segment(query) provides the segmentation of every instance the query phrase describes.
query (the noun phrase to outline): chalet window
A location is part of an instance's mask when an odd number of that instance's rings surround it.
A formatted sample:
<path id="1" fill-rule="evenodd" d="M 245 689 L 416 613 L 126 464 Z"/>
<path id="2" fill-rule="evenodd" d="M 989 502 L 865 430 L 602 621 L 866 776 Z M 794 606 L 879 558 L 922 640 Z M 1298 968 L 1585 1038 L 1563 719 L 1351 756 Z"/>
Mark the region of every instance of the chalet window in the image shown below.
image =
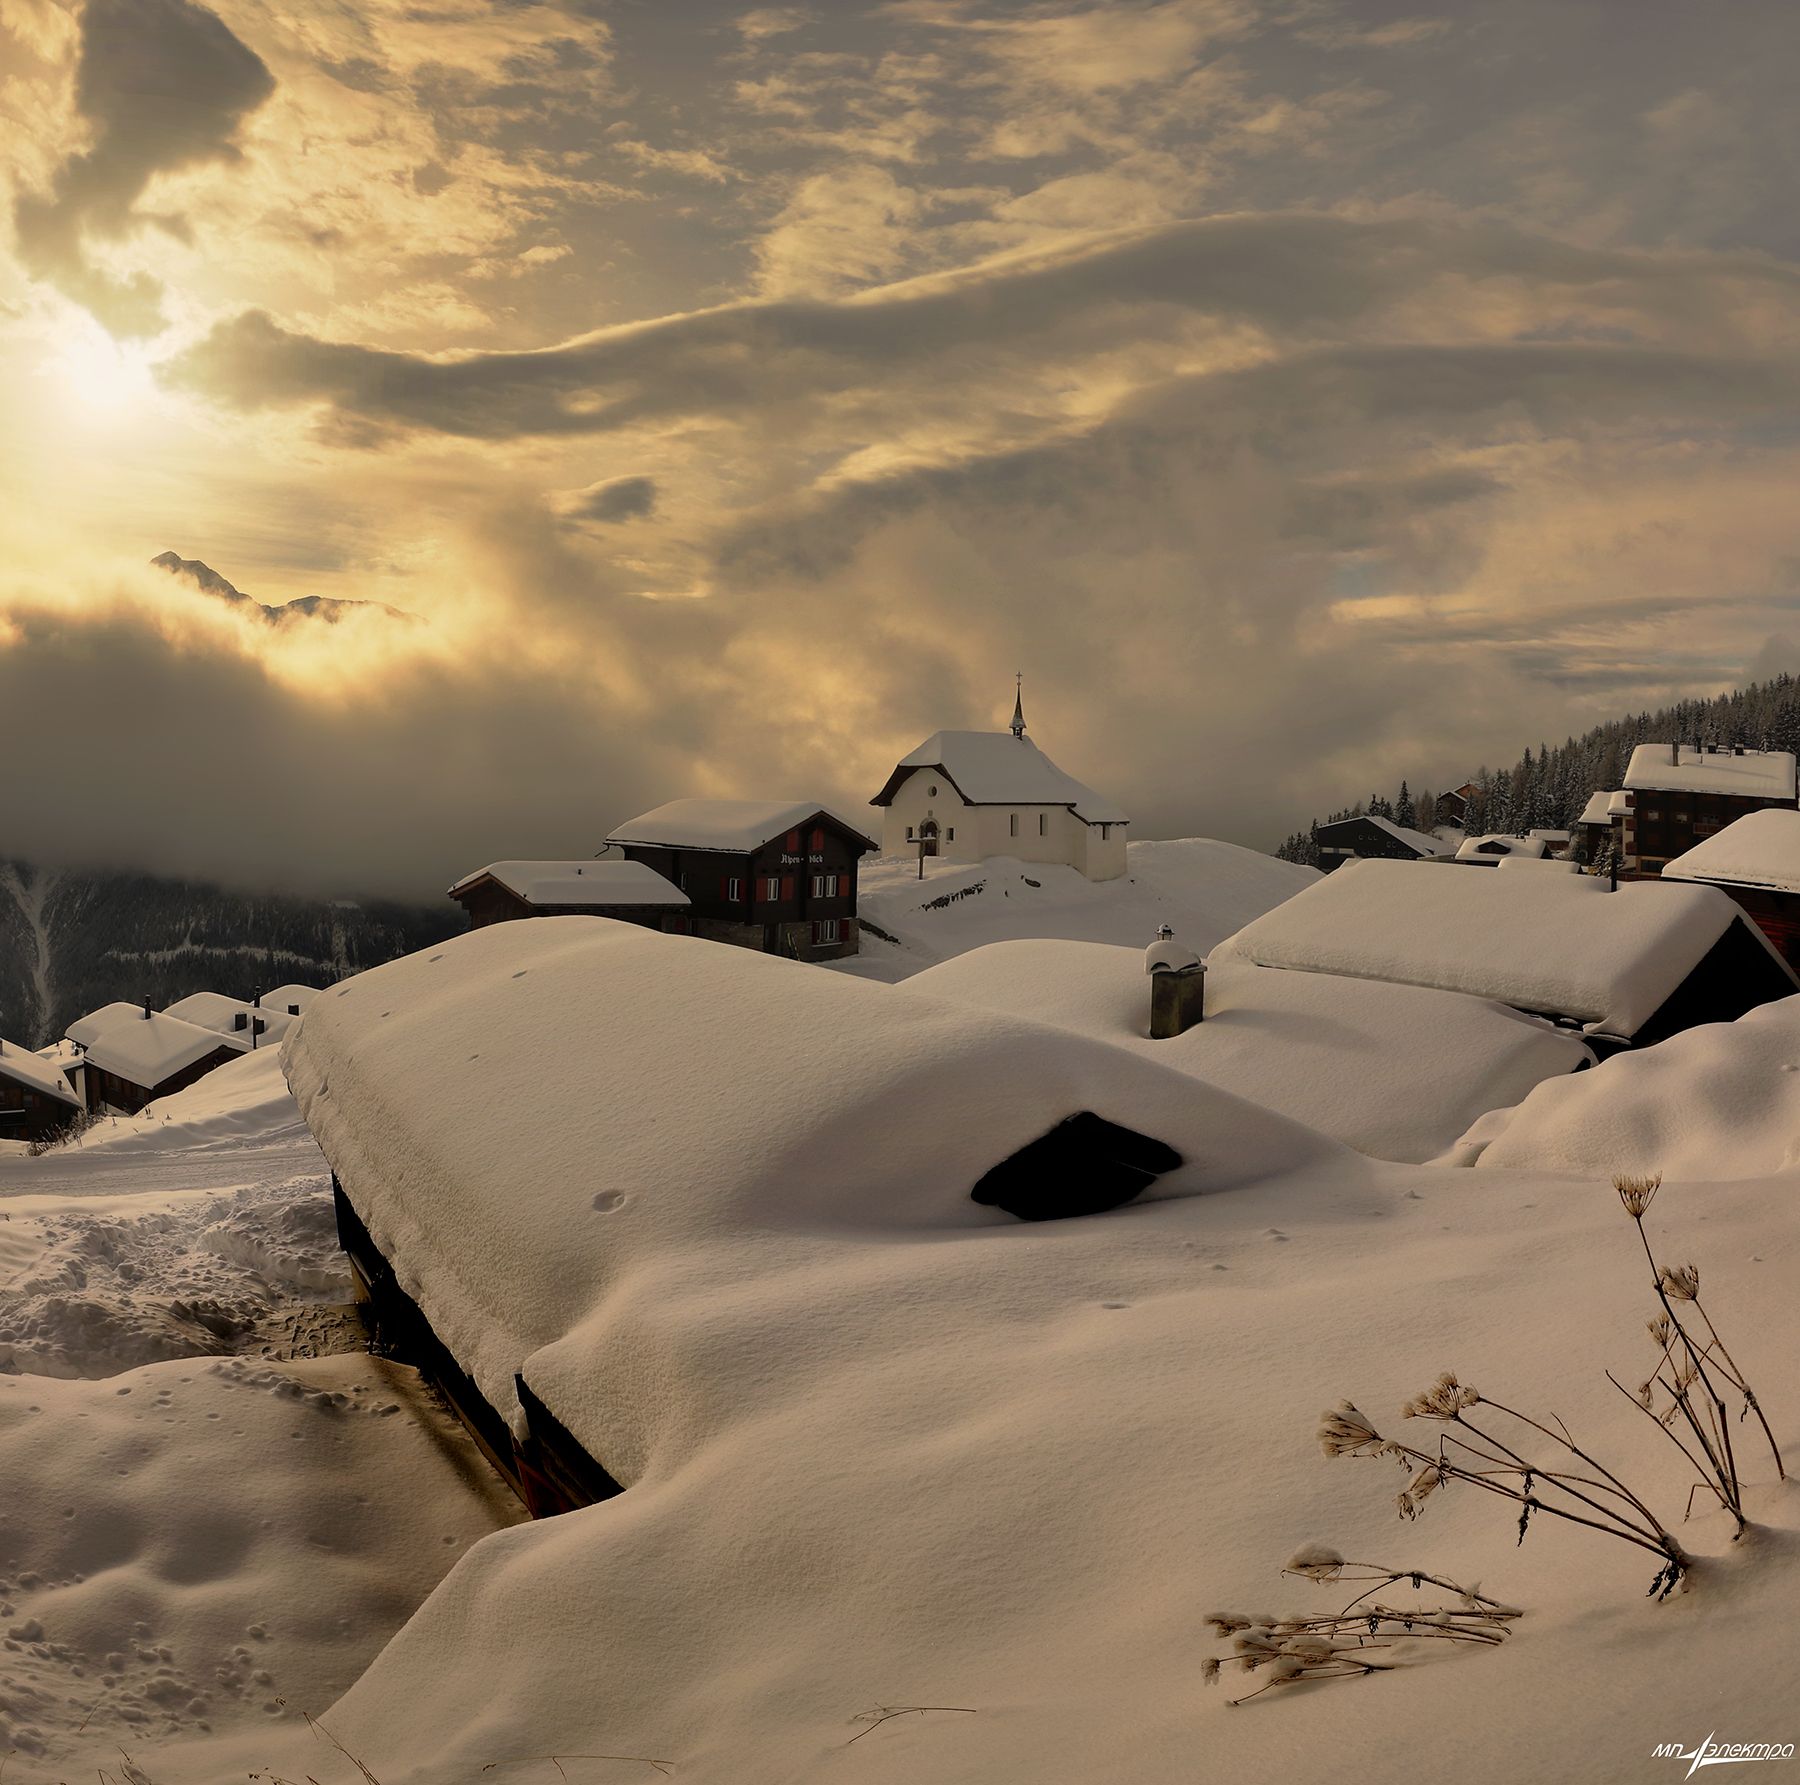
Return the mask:
<path id="1" fill-rule="evenodd" d="M 1009 815 L 1009 825 L 1010 835 L 1015 838 L 1019 835 L 1019 818 L 1017 813 L 1013 813 Z"/>
<path id="2" fill-rule="evenodd" d="M 728 902 L 735 903 L 741 901 L 743 894 L 743 883 L 740 877 L 724 877 L 722 881 L 722 896 Z"/>
<path id="3" fill-rule="evenodd" d="M 906 840 L 910 843 L 916 840 L 913 826 L 909 825 L 906 828 Z"/>
<path id="4" fill-rule="evenodd" d="M 1662 815 L 1660 808 L 1647 808 L 1642 810 L 1639 816 L 1648 821 L 1661 821 Z"/>
<path id="5" fill-rule="evenodd" d="M 812 876 L 811 896 L 816 899 L 837 897 L 839 889 L 839 876 L 835 873 Z"/>
<path id="6" fill-rule="evenodd" d="M 939 789 L 935 784 L 928 787 L 928 796 L 935 798 L 939 794 Z"/>
<path id="7" fill-rule="evenodd" d="M 768 901 L 778 901 L 781 896 L 781 881 L 779 876 L 765 876 L 762 881 L 762 897 Z"/>
<path id="8" fill-rule="evenodd" d="M 946 840 L 950 841 L 954 841 L 955 837 L 955 831 L 954 827 L 949 827 L 946 832 Z"/>
<path id="9" fill-rule="evenodd" d="M 841 922 L 836 918 L 815 920 L 813 927 L 813 940 L 815 945 L 837 944 L 841 938 Z"/>
<path id="10" fill-rule="evenodd" d="M 1043 838 L 1047 833 L 1047 814 L 1040 813 L 1038 817 L 1038 835 Z"/>

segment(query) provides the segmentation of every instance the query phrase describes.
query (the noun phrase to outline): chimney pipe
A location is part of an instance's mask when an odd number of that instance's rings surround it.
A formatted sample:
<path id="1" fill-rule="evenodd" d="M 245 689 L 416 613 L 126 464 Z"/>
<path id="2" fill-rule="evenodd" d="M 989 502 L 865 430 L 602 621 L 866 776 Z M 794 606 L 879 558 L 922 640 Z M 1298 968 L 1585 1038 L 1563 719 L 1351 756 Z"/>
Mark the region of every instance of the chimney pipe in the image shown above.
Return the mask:
<path id="1" fill-rule="evenodd" d="M 1678 740 L 1671 744 L 1671 762 L 1672 766 L 1679 766 L 1680 762 L 1680 745 Z"/>
<path id="2" fill-rule="evenodd" d="M 1204 964 L 1195 952 L 1175 942 L 1172 927 L 1165 923 L 1160 926 L 1157 938 L 1146 951 L 1146 971 L 1151 979 L 1151 1039 L 1166 1039 L 1179 1035 L 1204 1019 Z"/>
<path id="3" fill-rule="evenodd" d="M 143 999 L 143 1016 L 144 1020 L 149 1020 L 152 1014 L 151 1000 L 148 996 Z"/>

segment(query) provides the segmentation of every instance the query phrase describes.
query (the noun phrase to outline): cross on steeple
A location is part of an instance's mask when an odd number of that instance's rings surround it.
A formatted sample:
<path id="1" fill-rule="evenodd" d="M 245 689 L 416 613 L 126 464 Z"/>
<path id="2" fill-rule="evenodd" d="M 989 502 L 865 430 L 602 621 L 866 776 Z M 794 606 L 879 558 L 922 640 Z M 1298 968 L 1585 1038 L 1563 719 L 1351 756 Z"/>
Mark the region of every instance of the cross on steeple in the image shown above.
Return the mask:
<path id="1" fill-rule="evenodd" d="M 1010 725 L 1010 730 L 1015 739 L 1023 740 L 1026 725 L 1022 710 L 1022 672 L 1017 672 L 1015 676 L 1016 688 L 1015 709 Z"/>

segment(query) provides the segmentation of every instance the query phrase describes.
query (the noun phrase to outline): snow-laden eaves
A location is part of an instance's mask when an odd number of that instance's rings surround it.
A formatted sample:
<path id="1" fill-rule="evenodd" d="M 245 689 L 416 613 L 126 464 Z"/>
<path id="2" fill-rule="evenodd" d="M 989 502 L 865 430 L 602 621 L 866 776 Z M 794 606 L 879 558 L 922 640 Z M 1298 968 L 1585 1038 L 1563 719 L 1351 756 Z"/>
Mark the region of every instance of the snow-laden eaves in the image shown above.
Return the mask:
<path id="1" fill-rule="evenodd" d="M 1746 814 L 1700 842 L 1664 866 L 1661 878 L 1693 882 L 1707 882 L 1800 893 L 1800 811 L 1781 808 L 1771 808 Z"/>
<path id="2" fill-rule="evenodd" d="M 751 853 L 792 828 L 803 827 L 817 817 L 827 817 L 872 849 L 879 847 L 858 822 L 815 800 L 779 801 L 685 798 L 671 801 L 620 825 L 607 835 L 607 843 L 709 850 L 725 853 Z"/>
<path id="3" fill-rule="evenodd" d="M 452 899 L 461 896 L 484 879 L 491 879 L 528 905 L 562 910 L 586 906 L 613 907 L 638 906 L 679 908 L 691 904 L 687 894 L 647 864 L 630 860 L 615 861 L 587 859 L 494 862 L 462 878 L 448 890 Z"/>
<path id="4" fill-rule="evenodd" d="M 13 1042 L 0 1040 L 0 1078 L 10 1078 L 58 1100 L 79 1107 L 79 1100 L 64 1072 L 40 1055 Z M 4 1100 L 4 1093 L 0 1091 L 0 1100 Z"/>
<path id="5" fill-rule="evenodd" d="M 1420 854 L 1428 856 L 1441 856 L 1451 853 L 1451 846 L 1439 838 L 1398 824 L 1381 816 L 1366 815 L 1368 822 Z"/>
<path id="6" fill-rule="evenodd" d="M 997 732 L 939 731 L 903 757 L 871 805 L 890 805 L 901 782 L 917 768 L 940 770 L 966 804 L 1012 806 L 1052 805 L 1066 807 L 1087 824 L 1129 823 L 1128 816 L 1118 804 L 1059 769 L 1031 740 Z"/>

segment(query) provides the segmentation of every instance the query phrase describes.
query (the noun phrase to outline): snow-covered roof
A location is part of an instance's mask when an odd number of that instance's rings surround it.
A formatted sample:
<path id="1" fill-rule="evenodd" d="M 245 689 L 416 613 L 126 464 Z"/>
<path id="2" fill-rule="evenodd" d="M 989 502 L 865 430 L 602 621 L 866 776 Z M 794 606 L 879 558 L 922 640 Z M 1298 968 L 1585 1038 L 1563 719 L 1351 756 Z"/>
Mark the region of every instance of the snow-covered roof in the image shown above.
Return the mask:
<path id="1" fill-rule="evenodd" d="M 1800 811 L 1775 806 L 1743 815 L 1666 864 L 1661 871 L 1664 879 L 1723 883 L 1800 893 Z"/>
<path id="2" fill-rule="evenodd" d="M 1367 821 L 1423 855 L 1439 856 L 1450 853 L 1450 846 L 1440 838 L 1398 824 L 1384 817 L 1369 815 Z"/>
<path id="3" fill-rule="evenodd" d="M 79 1101 L 64 1071 L 35 1052 L 12 1042 L 0 1040 L 0 1075 L 19 1081 L 44 1094 L 73 1105 L 78 1105 Z"/>
<path id="4" fill-rule="evenodd" d="M 264 1009 L 271 1007 L 280 1012 L 289 1012 L 291 1007 L 297 1007 L 299 1014 L 303 1014 L 312 1002 L 321 994 L 318 988 L 296 983 L 288 983 L 272 988 L 263 994 Z"/>
<path id="5" fill-rule="evenodd" d="M 1611 802 L 1615 795 L 1608 791 L 1596 791 L 1589 796 L 1578 821 L 1581 826 L 1610 824 Z"/>
<path id="6" fill-rule="evenodd" d="M 1603 1180 L 1616 1172 L 1715 1181 L 1791 1174 L 1800 1159 L 1800 996 L 1758 1006 L 1733 1022 L 1700 1025 L 1646 1049 L 1622 1054 L 1566 1083 L 1540 1085 L 1514 1109 L 1499 1109 L 1472 1128 L 1458 1152 L 1473 1164 L 1545 1170 Z"/>
<path id="7" fill-rule="evenodd" d="M 1567 844 L 1570 840 L 1570 830 L 1551 827 L 1531 827 L 1527 833 L 1530 837 L 1544 840 L 1548 845 Z"/>
<path id="8" fill-rule="evenodd" d="M 301 1109 L 357 1212 L 442 1341 L 498 1411 L 515 1410 L 515 1372 L 622 1483 L 639 1477 L 652 1431 L 618 1396 L 630 1377 L 606 1326 L 666 1260 L 718 1245 L 727 1277 L 743 1269 L 747 1232 L 795 1257 L 811 1233 L 913 1232 L 947 1244 L 992 1232 L 1007 1219 L 969 1198 L 984 1173 L 1080 1109 L 1164 1142 L 1192 1161 L 1157 1179 L 1141 1201 L 1202 1195 L 1289 1169 L 1352 1172 L 1355 1157 L 1299 1125 L 1120 1048 L 1051 1028 L 770 956 L 602 919 L 557 916 L 483 928 L 349 979 L 319 1001 L 285 1043 L 284 1061 Z M 554 1037 L 558 1070 L 543 1072 L 545 1038 Z"/>
<path id="9" fill-rule="evenodd" d="M 728 853 L 751 853 L 774 838 L 823 814 L 875 849 L 878 845 L 858 822 L 815 800 L 785 801 L 685 798 L 674 800 L 621 824 L 607 835 L 607 843 L 713 850 Z"/>
<path id="10" fill-rule="evenodd" d="M 1062 771 L 1030 739 L 1003 732 L 938 731 L 901 759 L 881 791 L 869 803 L 879 806 L 890 805 L 901 782 L 917 768 L 938 768 L 967 804 L 1019 806 L 1050 805 L 1067 807 L 1087 824 L 1129 823 L 1127 815 L 1118 804 Z"/>
<path id="11" fill-rule="evenodd" d="M 1492 833 L 1477 837 L 1468 837 L 1457 847 L 1456 856 L 1459 861 L 1490 859 L 1505 857 L 1541 858 L 1547 853 L 1548 843 L 1544 837 L 1536 834 L 1524 838 L 1502 833 Z"/>
<path id="12" fill-rule="evenodd" d="M 139 1007 L 135 1019 L 110 1022 L 87 1048 L 88 1063 L 145 1089 L 152 1089 L 221 1047 L 244 1052 L 249 1046 L 249 1036 L 227 1035 L 160 1012 L 146 1018 Z"/>
<path id="13" fill-rule="evenodd" d="M 484 878 L 490 878 L 527 904 L 547 908 L 649 906 L 685 907 L 690 904 L 689 896 L 647 864 L 630 860 L 582 860 L 506 861 L 492 863 L 462 878 L 448 890 L 455 899 Z"/>
<path id="14" fill-rule="evenodd" d="M 1731 898 L 1713 888 L 1641 882 L 1609 891 L 1605 880 L 1580 874 L 1424 874 L 1405 862 L 1365 861 L 1351 864 L 1301 891 L 1221 944 L 1213 955 L 1249 959 L 1261 965 L 1435 987 L 1493 999 L 1514 1007 L 1577 1020 L 1593 1032 L 1628 1038 L 1646 1023 L 1741 914 Z"/>
<path id="15" fill-rule="evenodd" d="M 1700 792 L 1789 801 L 1796 799 L 1796 757 L 1788 751 L 1698 750 L 1690 745 L 1671 746 L 1667 743 L 1643 743 L 1633 750 L 1624 780 L 1625 789 Z"/>
<path id="16" fill-rule="evenodd" d="M 1622 789 L 1611 792 L 1607 797 L 1607 805 L 1606 809 L 1609 819 L 1614 816 L 1629 815 L 1633 809 L 1633 800 L 1631 794 Z"/>
<path id="17" fill-rule="evenodd" d="M 142 1004 L 120 1001 L 114 1001 L 71 1023 L 66 1031 L 67 1039 L 84 1048 L 89 1047 L 108 1027 L 125 1020 L 143 1020 L 144 1010 Z"/>
<path id="18" fill-rule="evenodd" d="M 1204 1020 L 1175 1038 L 1149 1039 L 1150 991 L 1133 949 L 1093 943 L 1034 940 L 992 944 L 927 969 L 908 983 L 908 989 L 1065 1027 L 1119 1046 L 1304 1123 L 1374 1157 L 1419 1164 L 1447 1150 L 1480 1113 L 1516 1102 L 1543 1079 L 1570 1073 L 1593 1056 L 1581 1040 L 1498 1004 L 1448 992 L 1319 974 L 1287 973 L 1217 956 L 1207 975 Z"/>
<path id="19" fill-rule="evenodd" d="M 214 992 L 205 991 L 191 994 L 165 1007 L 164 1014 L 226 1036 L 249 1038 L 253 1032 L 253 1021 L 263 1023 L 262 1037 L 264 1041 L 278 1041 L 295 1019 L 282 1008 L 273 1006 L 257 1007 L 245 1000 Z"/>

